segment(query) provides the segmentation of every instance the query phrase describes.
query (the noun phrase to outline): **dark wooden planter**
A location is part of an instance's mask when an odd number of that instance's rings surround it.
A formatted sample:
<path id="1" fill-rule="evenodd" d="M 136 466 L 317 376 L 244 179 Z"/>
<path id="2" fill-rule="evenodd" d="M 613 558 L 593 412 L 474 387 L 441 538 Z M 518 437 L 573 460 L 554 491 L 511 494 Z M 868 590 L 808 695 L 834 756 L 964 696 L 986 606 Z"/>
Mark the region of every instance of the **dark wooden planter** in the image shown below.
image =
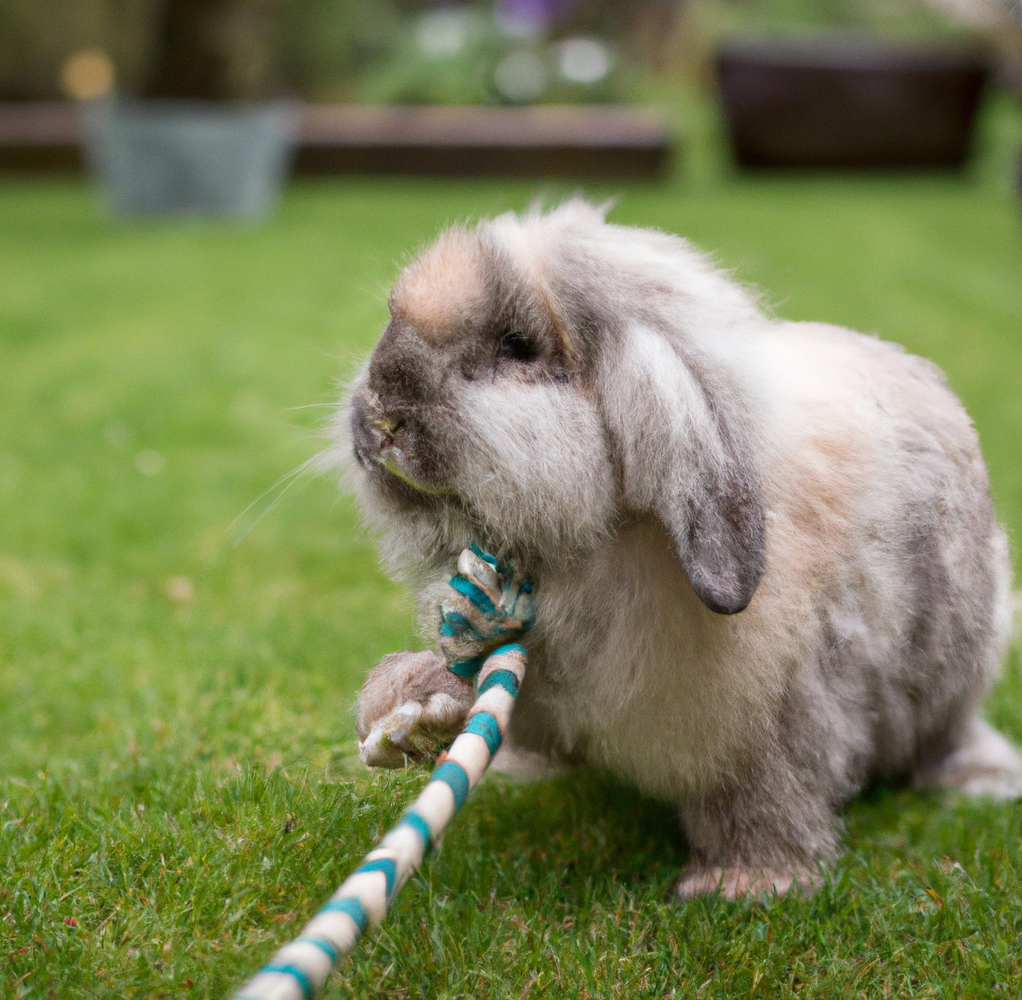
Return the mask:
<path id="1" fill-rule="evenodd" d="M 309 106 L 306 111 L 295 168 L 304 174 L 367 173 L 426 175 L 600 178 L 618 179 L 658 177 L 666 170 L 673 149 L 670 134 L 660 117 L 645 111 L 612 106 L 554 106 L 523 108 Z"/>
<path id="2" fill-rule="evenodd" d="M 990 67 L 987 58 L 975 52 L 886 42 L 861 36 L 831 36 L 814 38 L 735 40 L 723 44 L 717 52 L 716 71 L 725 120 L 738 163 L 747 167 L 920 168 L 960 167 L 969 155 L 976 109 Z"/>
<path id="3" fill-rule="evenodd" d="M 85 168 L 80 125 L 75 106 L 67 102 L 49 101 L 0 103 L 0 171 L 22 173 L 78 172 Z"/>
<path id="4" fill-rule="evenodd" d="M 293 170 L 302 175 L 381 174 L 472 176 L 561 177 L 580 179 L 653 178 L 664 175 L 674 148 L 670 131 L 658 115 L 641 110 L 613 106 L 586 106 L 522 108 L 313 106 L 305 107 L 298 130 Z M 0 104 L 0 171 L 80 170 L 82 166 L 80 125 L 74 108 L 66 103 Z"/>

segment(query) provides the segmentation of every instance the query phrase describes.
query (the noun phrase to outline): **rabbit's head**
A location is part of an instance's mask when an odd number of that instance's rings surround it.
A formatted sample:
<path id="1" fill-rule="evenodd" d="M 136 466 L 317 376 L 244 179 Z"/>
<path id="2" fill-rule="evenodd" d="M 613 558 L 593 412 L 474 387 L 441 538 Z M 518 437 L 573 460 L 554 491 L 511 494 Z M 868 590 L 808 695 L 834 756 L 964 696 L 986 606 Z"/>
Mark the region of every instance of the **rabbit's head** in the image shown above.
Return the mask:
<path id="1" fill-rule="evenodd" d="M 451 229 L 401 274 L 390 296 L 391 319 L 352 393 L 348 413 L 358 495 L 369 520 L 390 538 L 390 555 L 440 562 L 474 539 L 492 551 L 512 554 L 540 576 L 545 565 L 580 559 L 628 523 L 648 516 L 660 519 L 697 594 L 714 611 L 733 614 L 747 606 L 764 570 L 764 507 L 743 392 L 722 352 L 736 328 L 763 321 L 751 299 L 682 241 L 655 232 L 608 225 L 600 211 L 576 199 L 547 214 L 507 215 L 469 229 Z"/>

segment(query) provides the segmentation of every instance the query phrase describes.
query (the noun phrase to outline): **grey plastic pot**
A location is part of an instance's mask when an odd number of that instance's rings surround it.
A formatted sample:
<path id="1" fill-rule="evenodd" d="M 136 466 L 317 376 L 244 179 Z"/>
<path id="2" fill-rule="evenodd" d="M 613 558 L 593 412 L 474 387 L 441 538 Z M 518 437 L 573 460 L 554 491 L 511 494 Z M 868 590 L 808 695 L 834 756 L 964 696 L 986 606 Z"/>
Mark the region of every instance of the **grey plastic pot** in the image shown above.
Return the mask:
<path id="1" fill-rule="evenodd" d="M 105 188 L 110 209 L 117 214 L 156 215 L 212 215 L 257 218 L 267 215 L 275 205 L 289 168 L 300 108 L 294 101 L 279 101 L 266 104 L 145 101 L 116 98 L 85 103 L 82 109 L 86 152 L 91 166 Z"/>

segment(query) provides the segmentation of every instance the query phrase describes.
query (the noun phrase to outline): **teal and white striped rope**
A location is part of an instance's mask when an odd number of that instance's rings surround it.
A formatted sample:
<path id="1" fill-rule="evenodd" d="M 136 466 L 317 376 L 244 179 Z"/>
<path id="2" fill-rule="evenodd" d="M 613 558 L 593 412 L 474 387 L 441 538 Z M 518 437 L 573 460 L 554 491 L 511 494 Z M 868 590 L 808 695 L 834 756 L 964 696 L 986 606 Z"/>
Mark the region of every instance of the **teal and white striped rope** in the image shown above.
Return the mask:
<path id="1" fill-rule="evenodd" d="M 271 960 L 234 995 L 234 1000 L 314 1000 L 331 973 L 370 927 L 381 923 L 397 893 L 416 870 L 482 776 L 504 738 L 527 665 L 525 649 L 517 643 L 507 643 L 472 664 L 478 671 L 477 696 L 466 723 L 433 773 L 431 780 L 399 821 L 342 884 L 296 938 L 277 952 Z M 472 577 L 482 588 L 464 595 L 486 619 L 508 621 L 507 600 L 492 584 L 514 578 L 518 585 L 511 597 L 518 603 L 523 585 L 511 569 L 476 549 L 477 560 L 459 560 L 460 579 L 465 579 L 465 569 L 482 561 L 496 573 L 475 572 Z M 449 666 L 465 676 L 467 658 L 449 659 Z M 518 623 L 506 631 L 524 631 Z"/>

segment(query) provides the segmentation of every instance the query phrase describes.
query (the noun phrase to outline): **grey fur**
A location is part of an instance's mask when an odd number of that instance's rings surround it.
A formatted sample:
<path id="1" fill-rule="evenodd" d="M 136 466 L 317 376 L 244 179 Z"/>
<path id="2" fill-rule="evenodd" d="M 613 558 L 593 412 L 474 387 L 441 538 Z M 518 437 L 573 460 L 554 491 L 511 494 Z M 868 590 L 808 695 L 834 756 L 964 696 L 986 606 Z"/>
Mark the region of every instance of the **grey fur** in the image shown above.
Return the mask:
<path id="1" fill-rule="evenodd" d="M 998 670 L 1009 625 L 1007 544 L 995 520 L 976 434 L 936 367 L 879 340 L 825 325 L 781 323 L 683 241 L 657 232 L 611 226 L 591 206 L 575 200 L 545 215 L 507 216 L 446 235 L 401 276 L 390 301 L 394 318 L 336 422 L 336 463 L 349 466 L 350 480 L 392 571 L 421 588 L 428 628 L 441 584 L 469 539 L 521 562 L 538 583 L 538 623 L 528 638 L 530 668 L 512 724 L 511 750 L 600 767 L 677 806 L 692 847 L 692 864 L 677 888 L 681 898 L 720 887 L 728 895 L 813 884 L 818 865 L 835 854 L 840 805 L 872 779 L 909 779 L 1015 795 L 1022 789 L 1022 766 L 1013 748 L 976 719 L 977 706 Z"/>

